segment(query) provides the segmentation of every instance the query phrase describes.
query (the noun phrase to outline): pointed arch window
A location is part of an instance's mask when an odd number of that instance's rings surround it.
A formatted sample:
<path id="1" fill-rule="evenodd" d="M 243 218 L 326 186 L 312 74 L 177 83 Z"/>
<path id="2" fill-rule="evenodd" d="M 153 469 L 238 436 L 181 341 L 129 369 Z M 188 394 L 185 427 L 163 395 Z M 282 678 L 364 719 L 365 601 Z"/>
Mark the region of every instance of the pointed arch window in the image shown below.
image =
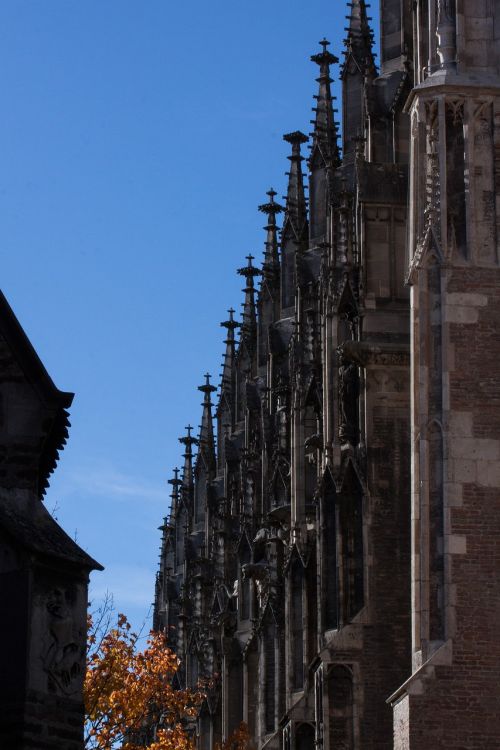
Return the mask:
<path id="1" fill-rule="evenodd" d="M 263 633 L 264 689 L 264 724 L 266 733 L 270 733 L 275 731 L 276 723 L 276 690 L 277 686 L 276 673 L 277 660 L 276 659 L 276 625 L 272 615 L 268 615 L 267 621 Z"/>
<path id="2" fill-rule="evenodd" d="M 199 660 L 198 655 L 194 647 L 192 647 L 189 653 L 188 658 L 188 672 L 189 686 L 194 689 L 197 685 L 199 680 Z"/>
<path id="3" fill-rule="evenodd" d="M 341 521 L 342 545 L 343 616 L 347 621 L 353 618 L 364 605 L 364 562 L 363 539 L 363 498 L 362 491 L 352 466 L 347 469 L 342 490 L 340 506 L 341 510 L 340 517 Z"/>
<path id="4" fill-rule="evenodd" d="M 292 659 L 292 686 L 294 690 L 302 690 L 304 683 L 304 616 L 303 595 L 304 569 L 301 561 L 296 557 L 293 562 L 291 568 L 291 601 L 290 605 L 291 609 L 290 614 L 291 639 Z"/>
<path id="5" fill-rule="evenodd" d="M 444 519 L 443 496 L 443 438 L 441 426 L 434 420 L 428 429 L 429 461 L 429 640 L 444 640 Z"/>
<path id="6" fill-rule="evenodd" d="M 339 600 L 338 596 L 339 588 L 338 584 L 339 578 L 337 547 L 338 507 L 335 485 L 331 475 L 328 470 L 325 475 L 323 487 L 322 513 L 324 520 L 324 554 L 321 558 L 322 562 L 322 573 L 324 590 L 326 594 L 324 613 L 324 625 L 326 629 L 337 629 L 339 622 Z"/>

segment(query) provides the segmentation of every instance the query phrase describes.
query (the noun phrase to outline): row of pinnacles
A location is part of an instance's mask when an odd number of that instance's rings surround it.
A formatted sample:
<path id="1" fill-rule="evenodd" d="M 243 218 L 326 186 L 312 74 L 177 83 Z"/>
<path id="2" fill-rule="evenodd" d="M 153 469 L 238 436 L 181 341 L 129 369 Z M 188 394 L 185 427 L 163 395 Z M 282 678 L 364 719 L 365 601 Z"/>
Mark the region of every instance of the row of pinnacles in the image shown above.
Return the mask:
<path id="1" fill-rule="evenodd" d="M 342 88 L 342 150 L 334 115 L 330 69 L 337 61 L 324 41 L 312 61 L 320 67 L 309 164 L 309 202 L 305 198 L 301 131 L 284 136 L 291 148 L 285 207 L 276 202 L 273 189 L 260 209 L 267 218 L 263 265 L 258 269 L 251 258 L 238 272 L 245 280 L 242 324 L 229 312 L 222 377 L 214 416 L 210 378 L 201 386 L 204 410 L 198 439 L 189 426 L 184 437 L 184 469 L 173 473 L 171 515 L 165 519 L 155 600 L 155 628 L 164 629 L 182 661 L 179 684 L 208 680 L 207 696 L 196 723 L 200 750 L 210 750 L 246 721 L 255 747 L 309 750 L 468 748 L 497 748 L 500 726 L 498 617 L 500 613 L 500 307 L 498 258 L 500 238 L 500 7 L 492 0 L 383 0 L 381 4 L 381 70 L 377 70 L 365 0 L 352 0 L 341 74 Z M 280 242 L 276 218 L 283 213 Z"/>

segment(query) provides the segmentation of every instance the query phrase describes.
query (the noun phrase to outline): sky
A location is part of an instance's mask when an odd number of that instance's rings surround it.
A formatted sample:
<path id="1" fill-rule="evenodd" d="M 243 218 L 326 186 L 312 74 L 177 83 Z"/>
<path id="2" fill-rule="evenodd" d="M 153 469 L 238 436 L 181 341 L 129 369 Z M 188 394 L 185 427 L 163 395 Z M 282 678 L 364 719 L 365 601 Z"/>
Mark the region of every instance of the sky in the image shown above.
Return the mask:
<path id="1" fill-rule="evenodd" d="M 281 135 L 299 129 L 309 134 L 318 68 L 310 61 L 324 35 L 332 42 L 331 51 L 340 56 L 349 7 L 341 0 L 224 0 L 180 2 L 153 0 L 3 0 L 0 6 L 0 55 L 2 110 L 0 121 L 0 286 L 58 388 L 76 393 L 72 407 L 70 436 L 44 502 L 68 533 L 106 569 L 92 574 L 90 598 L 95 608 L 108 590 L 118 611 L 126 613 L 136 629 L 149 629 L 160 540 L 158 528 L 169 507 L 169 480 L 173 467 L 182 464 L 179 438 L 187 424 L 200 425 L 202 394 L 196 390 L 208 370 L 219 382 L 225 331 L 219 327 L 229 307 L 241 310 L 243 279 L 235 273 L 250 252 L 261 262 L 264 244 L 263 217 L 257 210 L 272 185 L 280 196 L 285 192 L 288 148 Z"/>

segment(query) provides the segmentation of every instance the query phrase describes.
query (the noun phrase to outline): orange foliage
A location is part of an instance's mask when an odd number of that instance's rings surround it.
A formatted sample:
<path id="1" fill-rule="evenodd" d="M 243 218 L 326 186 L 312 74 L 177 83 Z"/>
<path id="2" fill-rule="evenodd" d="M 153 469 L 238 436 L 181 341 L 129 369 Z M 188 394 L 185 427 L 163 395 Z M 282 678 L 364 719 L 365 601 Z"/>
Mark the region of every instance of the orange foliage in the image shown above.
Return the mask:
<path id="1" fill-rule="evenodd" d="M 237 728 L 233 732 L 224 742 L 222 746 L 218 745 L 216 746 L 216 750 L 249 750 L 250 746 L 250 736 L 248 728 L 245 722 L 241 722 Z"/>
<path id="2" fill-rule="evenodd" d="M 193 744 L 185 729 L 185 721 L 196 717 L 203 695 L 188 689 L 178 690 L 172 686 L 172 680 L 179 666 L 178 658 L 165 644 L 163 634 L 151 632 L 144 651 L 136 651 L 137 635 L 132 632 L 126 617 L 120 613 L 116 626 L 102 631 L 94 626 L 90 615 L 89 625 L 87 670 L 84 687 L 84 696 L 86 711 L 86 731 L 85 746 L 94 750 L 110 750 L 117 747 L 126 750 L 193 750 Z"/>

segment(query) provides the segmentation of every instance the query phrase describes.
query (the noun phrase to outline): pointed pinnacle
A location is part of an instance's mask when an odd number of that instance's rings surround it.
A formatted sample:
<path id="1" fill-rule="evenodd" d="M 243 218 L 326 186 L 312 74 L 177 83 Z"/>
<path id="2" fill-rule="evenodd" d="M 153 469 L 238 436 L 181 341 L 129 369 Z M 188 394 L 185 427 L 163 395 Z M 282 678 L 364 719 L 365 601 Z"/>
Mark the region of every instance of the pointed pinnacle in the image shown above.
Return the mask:
<path id="1" fill-rule="evenodd" d="M 176 492 L 176 488 L 181 485 L 182 485 L 182 481 L 179 479 L 179 475 L 180 471 L 177 467 L 173 469 L 174 478 L 168 480 L 168 484 L 172 485 L 173 487 L 173 493 Z"/>
<path id="2" fill-rule="evenodd" d="M 277 203 L 276 203 L 274 199 L 277 194 L 272 188 L 266 193 L 270 198 L 269 202 L 262 204 L 258 206 L 258 210 L 263 213 L 270 215 L 274 214 L 275 215 L 284 211 L 284 207 Z"/>
<path id="3" fill-rule="evenodd" d="M 215 386 L 211 385 L 210 382 L 211 375 L 207 372 L 204 376 L 205 378 L 205 382 L 202 386 L 198 386 L 198 390 L 204 393 L 207 398 L 208 395 L 208 401 L 210 401 L 210 394 L 217 390 Z"/>
<path id="4" fill-rule="evenodd" d="M 229 331 L 234 330 L 240 326 L 240 323 L 234 320 L 234 315 L 235 311 L 232 307 L 227 311 L 229 314 L 229 320 L 221 322 L 219 326 L 224 327 Z"/>
<path id="5" fill-rule="evenodd" d="M 260 275 L 261 271 L 257 268 L 252 265 L 252 261 L 254 260 L 254 256 L 250 254 L 246 258 L 248 261 L 248 265 L 242 268 L 237 269 L 237 273 L 250 279 L 255 276 Z"/>

